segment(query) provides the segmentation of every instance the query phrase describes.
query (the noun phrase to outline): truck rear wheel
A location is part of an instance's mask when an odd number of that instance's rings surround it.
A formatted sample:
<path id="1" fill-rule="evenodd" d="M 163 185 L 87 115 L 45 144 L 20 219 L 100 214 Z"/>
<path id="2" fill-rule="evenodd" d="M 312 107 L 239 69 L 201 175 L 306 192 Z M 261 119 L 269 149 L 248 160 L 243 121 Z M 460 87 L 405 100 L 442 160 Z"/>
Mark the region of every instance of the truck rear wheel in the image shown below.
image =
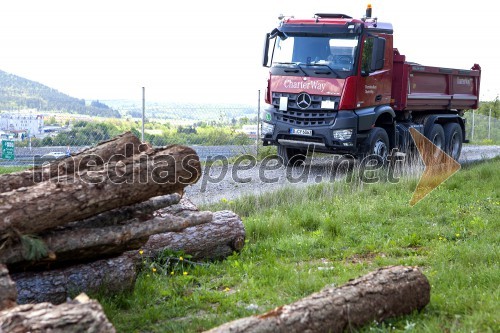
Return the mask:
<path id="1" fill-rule="evenodd" d="M 289 167 L 295 166 L 299 166 L 303 164 L 305 160 L 307 152 L 303 150 L 295 148 L 289 148 L 279 145 L 278 145 L 277 149 L 278 155 L 281 159 L 284 166 Z"/>
<path id="2" fill-rule="evenodd" d="M 445 151 L 445 136 L 443 128 L 440 124 L 434 123 L 436 124 L 433 124 L 427 136 L 428 139 L 436 146 L 440 149 L 444 151 Z"/>
<path id="3" fill-rule="evenodd" d="M 361 156 L 362 159 L 368 156 L 373 155 L 377 155 L 385 162 L 389 153 L 390 146 L 389 142 L 389 138 L 386 130 L 380 127 L 375 127 L 371 129 L 371 130 L 368 136 L 365 140 L 365 152 Z"/>
<path id="4" fill-rule="evenodd" d="M 444 126 L 445 146 L 444 151 L 450 156 L 457 161 L 460 156 L 462 147 L 463 135 L 462 130 L 459 124 L 455 123 L 449 123 Z"/>

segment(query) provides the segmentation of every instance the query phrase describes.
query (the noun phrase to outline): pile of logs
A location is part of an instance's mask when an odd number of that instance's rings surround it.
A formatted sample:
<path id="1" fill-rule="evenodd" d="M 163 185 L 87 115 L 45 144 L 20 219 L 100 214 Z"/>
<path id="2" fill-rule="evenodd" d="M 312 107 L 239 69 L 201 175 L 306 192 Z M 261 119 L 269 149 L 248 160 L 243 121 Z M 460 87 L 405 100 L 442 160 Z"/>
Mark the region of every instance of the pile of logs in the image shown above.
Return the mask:
<path id="1" fill-rule="evenodd" d="M 141 264 L 146 257 L 154 257 L 166 249 L 190 254 L 194 259 L 220 259 L 240 250 L 244 246 L 245 231 L 240 218 L 231 211 L 212 212 L 199 210 L 188 200 L 182 197 L 184 188 L 196 182 L 201 174 L 200 161 L 194 150 L 186 146 L 174 145 L 158 148 L 143 144 L 132 133 L 128 132 L 74 155 L 19 172 L 0 176 L 0 294 L 0 309 L 28 303 L 61 304 L 82 292 L 101 290 L 116 292 L 133 288 Z M 93 302 L 71 301 L 89 308 L 96 309 Z M 18 312 L 35 311 L 36 306 L 26 306 Z M 14 282 L 16 287 L 15 296 L 12 290 Z"/>
<path id="2" fill-rule="evenodd" d="M 155 149 L 142 143 L 129 132 L 78 154 L 21 172 L 0 176 L 0 332 L 48 331 L 53 332 L 116 332 L 99 303 L 88 298 L 85 293 L 96 291 L 117 292 L 133 288 L 144 257 L 153 258 L 167 249 L 190 254 L 193 259 L 221 259 L 241 249 L 245 242 L 245 232 L 241 219 L 231 211 L 201 211 L 182 195 L 184 188 L 198 180 L 201 174 L 200 162 L 195 152 L 189 147 L 175 145 Z M 422 309 L 430 300 L 430 285 L 418 268 L 398 266 L 382 269 L 350 282 L 339 288 L 327 288 L 292 304 L 279 307 L 262 315 L 240 319 L 210 330 L 210 332 L 338 332 Z"/>

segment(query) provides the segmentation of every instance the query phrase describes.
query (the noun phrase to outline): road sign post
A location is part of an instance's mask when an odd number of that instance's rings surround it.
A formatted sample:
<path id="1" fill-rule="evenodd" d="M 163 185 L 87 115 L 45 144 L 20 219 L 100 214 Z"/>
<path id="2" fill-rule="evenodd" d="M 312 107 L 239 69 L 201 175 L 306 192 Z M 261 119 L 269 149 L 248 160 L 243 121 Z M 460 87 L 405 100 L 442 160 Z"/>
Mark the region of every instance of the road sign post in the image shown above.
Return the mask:
<path id="1" fill-rule="evenodd" d="M 14 149 L 14 141 L 10 140 L 2 140 L 2 159 L 14 160 L 15 156 Z"/>

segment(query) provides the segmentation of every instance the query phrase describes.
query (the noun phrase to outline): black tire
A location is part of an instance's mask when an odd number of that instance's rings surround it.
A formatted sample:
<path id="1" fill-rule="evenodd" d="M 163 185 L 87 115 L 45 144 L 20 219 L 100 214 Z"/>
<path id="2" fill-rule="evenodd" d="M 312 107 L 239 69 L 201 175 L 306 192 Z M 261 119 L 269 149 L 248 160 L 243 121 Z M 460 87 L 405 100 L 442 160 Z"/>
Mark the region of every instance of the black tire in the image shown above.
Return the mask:
<path id="1" fill-rule="evenodd" d="M 445 136 L 443 127 L 439 124 L 434 123 L 429 131 L 430 132 L 426 136 L 433 144 L 442 150 L 445 151 Z"/>
<path id="2" fill-rule="evenodd" d="M 368 156 L 373 155 L 378 155 L 381 159 L 381 160 L 385 162 L 390 152 L 390 147 L 389 138 L 386 130 L 380 127 L 374 127 L 370 132 L 364 143 L 365 150 L 361 156 L 362 159 Z"/>
<path id="3" fill-rule="evenodd" d="M 283 165 L 287 167 L 299 166 L 303 164 L 306 158 L 306 154 L 307 152 L 303 150 L 295 148 L 289 148 L 279 145 L 278 145 L 277 149 L 278 155 L 282 161 Z"/>
<path id="4" fill-rule="evenodd" d="M 458 161 L 460 156 L 462 147 L 463 137 L 462 129 L 460 125 L 456 123 L 449 123 L 444 126 L 445 147 L 444 151 L 455 160 Z"/>

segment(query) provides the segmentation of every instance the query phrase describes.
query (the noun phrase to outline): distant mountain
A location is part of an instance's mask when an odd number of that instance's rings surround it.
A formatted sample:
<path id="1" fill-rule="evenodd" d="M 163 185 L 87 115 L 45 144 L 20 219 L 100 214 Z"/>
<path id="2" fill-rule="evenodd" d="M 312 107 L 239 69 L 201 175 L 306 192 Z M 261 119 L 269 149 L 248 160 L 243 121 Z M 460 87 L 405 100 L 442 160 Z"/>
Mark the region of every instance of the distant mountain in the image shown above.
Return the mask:
<path id="1" fill-rule="evenodd" d="M 41 111 L 56 111 L 103 117 L 120 117 L 120 113 L 106 105 L 98 101 L 92 101 L 88 106 L 84 99 L 78 99 L 67 95 L 47 86 L 0 70 L 0 110 L 6 111 L 24 109 L 37 109 Z"/>

